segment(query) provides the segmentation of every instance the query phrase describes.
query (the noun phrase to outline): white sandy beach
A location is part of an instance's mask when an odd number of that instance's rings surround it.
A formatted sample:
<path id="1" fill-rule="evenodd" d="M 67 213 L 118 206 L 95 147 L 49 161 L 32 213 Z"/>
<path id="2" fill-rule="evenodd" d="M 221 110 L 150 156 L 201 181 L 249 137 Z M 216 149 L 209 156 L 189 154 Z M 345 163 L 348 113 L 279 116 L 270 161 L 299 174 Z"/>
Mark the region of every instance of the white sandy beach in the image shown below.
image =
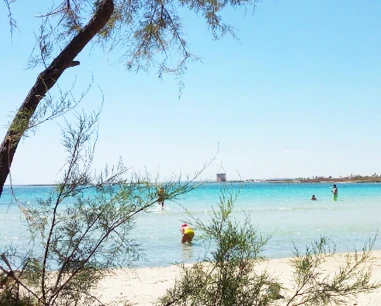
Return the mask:
<path id="1" fill-rule="evenodd" d="M 101 300 L 104 302 L 113 302 L 113 305 L 122 305 L 127 299 L 134 305 L 153 305 L 158 298 L 164 295 L 167 289 L 172 287 L 176 278 L 180 277 L 180 273 L 181 269 L 177 266 L 171 266 L 160 268 L 150 268 L 128 269 L 124 271 L 119 271 L 115 274 L 104 279 L 100 284 L 98 294 L 102 296 Z M 289 286 L 292 275 L 292 269 L 289 264 L 289 259 L 272 259 L 260 264 L 259 269 L 267 268 L 271 275 L 277 277 L 285 286 Z M 367 306 L 377 306 L 381 305 L 381 288 L 366 294 L 360 294 L 346 305 Z M 334 273 L 339 267 L 344 265 L 345 259 L 344 254 L 337 254 L 329 259 L 323 267 L 324 271 L 328 273 Z M 381 251 L 376 251 L 372 253 L 374 257 L 373 265 L 372 280 L 377 281 L 381 281 Z"/>

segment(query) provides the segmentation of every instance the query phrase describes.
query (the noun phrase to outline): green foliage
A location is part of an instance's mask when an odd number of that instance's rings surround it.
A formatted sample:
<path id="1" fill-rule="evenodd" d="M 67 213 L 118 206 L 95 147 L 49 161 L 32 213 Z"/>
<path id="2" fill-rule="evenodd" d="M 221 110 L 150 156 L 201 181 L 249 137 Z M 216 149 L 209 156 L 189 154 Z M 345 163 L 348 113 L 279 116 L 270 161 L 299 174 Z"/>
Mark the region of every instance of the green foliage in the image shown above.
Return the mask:
<path id="1" fill-rule="evenodd" d="M 258 267 L 258 263 L 263 259 L 260 254 L 269 238 L 262 236 L 252 227 L 247 216 L 242 224 L 234 220 L 231 215 L 235 200 L 232 196 L 226 196 L 224 191 L 220 198 L 218 210 L 214 210 L 209 225 L 205 224 L 198 219 L 194 220 L 195 227 L 204 233 L 203 239 L 212 250 L 203 262 L 196 263 L 189 267 L 183 265 L 181 278 L 174 285 L 158 302 L 159 306 L 180 305 L 208 306 L 227 305 L 261 306 L 272 305 L 294 305 L 347 305 L 348 301 L 361 292 L 367 292 L 380 287 L 380 283 L 371 281 L 371 251 L 374 241 L 367 242 L 361 253 L 346 254 L 346 263 L 335 271 L 328 272 L 323 268 L 327 261 L 335 254 L 327 238 L 322 237 L 307 247 L 304 253 L 295 248 L 295 254 L 290 263 L 294 270 L 294 281 L 290 284 L 282 284 L 265 270 Z"/>
<path id="2" fill-rule="evenodd" d="M 101 279 L 107 274 L 113 273 L 115 268 L 130 266 L 142 257 L 139 246 L 131 236 L 130 232 L 138 215 L 157 203 L 156 193 L 158 186 L 149 176 L 132 175 L 127 178 L 127 170 L 121 161 L 116 167 L 108 168 L 96 175 L 91 169 L 97 135 L 96 127 L 99 114 L 77 114 L 77 124 L 68 123 L 62 132 L 62 142 L 68 153 L 68 158 L 63 169 L 63 178 L 47 199 L 38 199 L 38 205 L 23 206 L 31 239 L 31 243 L 26 251 L 10 247 L 1 251 L 0 269 L 7 275 L 5 281 L 10 281 L 16 285 L 2 292 L 0 298 L 14 305 L 30 305 L 22 303 L 29 300 L 32 304 L 45 306 L 62 305 L 92 305 L 99 302 L 97 297 L 92 293 Z M 170 200 L 193 189 L 196 185 L 189 182 L 182 183 L 180 178 L 161 185 L 166 189 L 162 199 Z"/>
<path id="3" fill-rule="evenodd" d="M 176 283 L 174 288 L 169 290 L 166 295 L 160 299 L 159 305 L 267 305 L 270 300 L 279 299 L 280 285 L 270 277 L 266 271 L 257 273 L 254 268 L 263 258 L 259 255 L 270 237 L 262 237 L 250 223 L 247 216 L 242 224 L 233 219 L 231 215 L 235 199 L 231 196 L 227 196 L 223 193 L 220 198 L 219 209 L 214 211 L 209 225 L 205 224 L 199 219 L 194 220 L 195 227 L 204 233 L 203 240 L 212 250 L 203 263 L 197 263 L 189 268 L 183 266 L 183 274 L 181 279 Z"/>
<path id="4" fill-rule="evenodd" d="M 167 72 L 173 72 L 181 74 L 185 71 L 187 62 L 198 59 L 190 50 L 184 27 L 184 18 L 188 9 L 204 20 L 214 39 L 218 39 L 228 33 L 235 35 L 234 27 L 224 22 L 222 17 L 224 9 L 231 7 L 252 6 L 253 11 L 260 0 L 236 0 L 232 1 L 210 0 L 203 1 L 195 0 L 182 0 L 178 2 L 168 1 L 157 1 L 149 2 L 138 0 L 131 1 L 121 0 L 103 0 L 89 1 L 63 0 L 51 5 L 42 6 L 37 9 L 45 14 L 39 16 L 41 20 L 40 32 L 37 38 L 36 47 L 29 61 L 33 67 L 38 63 L 48 66 L 49 61 L 79 32 L 84 28 L 86 23 L 96 14 L 98 9 L 107 1 L 113 2 L 114 10 L 106 25 L 98 33 L 96 42 L 109 51 L 116 49 L 121 52 L 121 61 L 125 63 L 126 67 L 133 70 L 146 70 L 153 65 L 157 66 L 160 74 Z M 9 12 L 9 18 L 12 30 L 15 26 L 11 2 L 4 0 Z"/>
<path id="5" fill-rule="evenodd" d="M 322 237 L 305 250 L 302 255 L 295 247 L 295 257 L 291 260 L 291 264 L 294 269 L 294 293 L 290 297 L 287 305 L 325 305 L 329 304 L 338 305 L 346 304 L 349 298 L 353 297 L 362 292 L 367 292 L 380 287 L 381 283 L 371 281 L 372 257 L 371 251 L 375 240 L 370 240 L 364 247 L 360 253 L 356 251 L 352 254 L 345 254 L 345 264 L 332 274 L 327 274 L 324 270 L 324 264 L 335 254 L 334 249 L 329 249 L 329 242 L 326 237 Z"/>
<path id="6" fill-rule="evenodd" d="M 0 306 L 34 306 L 36 305 L 30 298 L 26 297 L 21 297 L 17 295 L 15 295 L 15 291 L 11 289 L 6 289 L 1 292 L 0 297 Z"/>

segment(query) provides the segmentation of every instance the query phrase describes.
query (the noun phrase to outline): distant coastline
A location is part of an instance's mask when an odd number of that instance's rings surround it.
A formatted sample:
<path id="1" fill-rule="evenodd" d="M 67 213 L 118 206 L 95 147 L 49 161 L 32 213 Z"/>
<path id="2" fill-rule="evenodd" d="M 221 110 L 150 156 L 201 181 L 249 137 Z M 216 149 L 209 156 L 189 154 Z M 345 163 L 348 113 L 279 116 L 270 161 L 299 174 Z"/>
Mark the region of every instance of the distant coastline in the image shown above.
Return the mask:
<path id="1" fill-rule="evenodd" d="M 301 178 L 287 178 L 275 179 L 277 178 L 271 179 L 258 179 L 240 180 L 228 181 L 231 182 L 253 182 L 276 183 L 381 183 L 381 176 L 375 174 L 371 176 L 362 176 L 360 175 L 344 177 L 323 177 Z"/>
<path id="2" fill-rule="evenodd" d="M 301 179 L 300 182 L 305 183 L 326 182 L 347 183 L 381 183 L 381 177 L 377 176 L 356 176 L 354 177 L 349 177 L 329 178 L 314 178 L 310 179 L 310 178 L 305 179 Z"/>
<path id="3" fill-rule="evenodd" d="M 318 176 L 310 178 L 282 178 L 260 179 L 233 180 L 229 180 L 224 183 L 288 183 L 292 184 L 297 183 L 355 183 L 381 183 L 381 175 L 375 175 L 369 176 L 363 176 L 359 175 L 343 177 L 318 177 Z M 16 184 L 12 186 L 19 187 L 53 187 L 59 184 Z M 206 183 L 217 183 L 214 181 L 207 181 Z M 5 187 L 10 187 L 10 185 L 5 185 Z M 216 182 L 221 183 L 223 182 Z"/>

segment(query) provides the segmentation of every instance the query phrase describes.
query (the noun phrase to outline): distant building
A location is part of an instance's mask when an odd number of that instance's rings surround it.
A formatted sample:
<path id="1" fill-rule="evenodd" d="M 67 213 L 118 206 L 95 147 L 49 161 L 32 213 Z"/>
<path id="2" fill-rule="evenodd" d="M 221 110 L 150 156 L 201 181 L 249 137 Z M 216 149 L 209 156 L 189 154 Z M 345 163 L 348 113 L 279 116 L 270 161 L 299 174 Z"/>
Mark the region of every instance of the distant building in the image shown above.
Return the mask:
<path id="1" fill-rule="evenodd" d="M 216 174 L 217 176 L 217 182 L 226 182 L 226 173 L 218 173 Z"/>

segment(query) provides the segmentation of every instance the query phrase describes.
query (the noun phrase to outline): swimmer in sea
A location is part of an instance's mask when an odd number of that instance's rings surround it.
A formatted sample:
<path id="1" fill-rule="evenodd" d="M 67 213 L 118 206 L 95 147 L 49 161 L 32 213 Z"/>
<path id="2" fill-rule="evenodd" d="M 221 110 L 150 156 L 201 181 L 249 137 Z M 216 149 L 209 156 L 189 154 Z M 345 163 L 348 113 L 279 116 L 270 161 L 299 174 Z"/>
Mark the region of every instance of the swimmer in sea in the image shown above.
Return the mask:
<path id="1" fill-rule="evenodd" d="M 314 196 L 316 195 L 312 195 L 311 200 L 313 200 L 313 201 L 318 199 Z"/>
<path id="2" fill-rule="evenodd" d="M 333 190 L 331 191 L 333 194 L 333 200 L 336 201 L 337 201 L 338 197 L 338 187 L 337 189 L 336 184 L 333 185 Z"/>
<path id="3" fill-rule="evenodd" d="M 182 225 L 180 229 L 181 234 L 182 232 L 182 238 L 181 243 L 191 243 L 193 239 L 194 235 L 194 230 L 185 223 L 183 224 Z"/>

